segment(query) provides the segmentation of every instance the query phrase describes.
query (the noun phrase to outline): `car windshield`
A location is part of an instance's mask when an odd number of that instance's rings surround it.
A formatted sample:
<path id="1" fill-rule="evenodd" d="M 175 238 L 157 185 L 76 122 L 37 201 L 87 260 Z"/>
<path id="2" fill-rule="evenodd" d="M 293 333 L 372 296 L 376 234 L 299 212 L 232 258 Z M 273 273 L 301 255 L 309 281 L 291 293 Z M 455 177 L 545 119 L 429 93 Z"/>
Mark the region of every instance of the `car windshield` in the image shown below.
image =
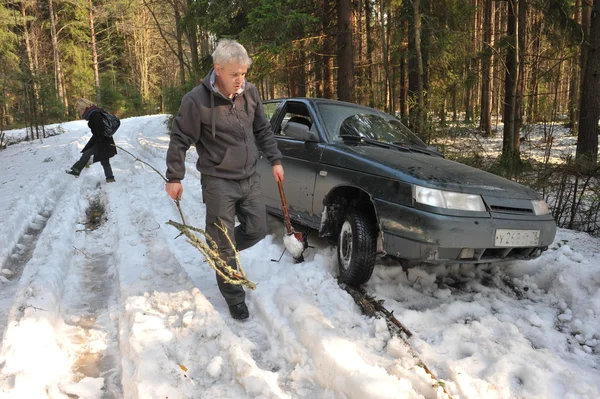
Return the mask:
<path id="1" fill-rule="evenodd" d="M 331 104 L 321 104 L 319 107 L 326 126 L 329 137 L 335 141 L 341 141 L 343 136 L 351 136 L 380 141 L 381 142 L 402 145 L 414 146 L 426 148 L 426 145 L 414 134 L 399 121 L 391 116 L 379 111 L 345 105 Z"/>

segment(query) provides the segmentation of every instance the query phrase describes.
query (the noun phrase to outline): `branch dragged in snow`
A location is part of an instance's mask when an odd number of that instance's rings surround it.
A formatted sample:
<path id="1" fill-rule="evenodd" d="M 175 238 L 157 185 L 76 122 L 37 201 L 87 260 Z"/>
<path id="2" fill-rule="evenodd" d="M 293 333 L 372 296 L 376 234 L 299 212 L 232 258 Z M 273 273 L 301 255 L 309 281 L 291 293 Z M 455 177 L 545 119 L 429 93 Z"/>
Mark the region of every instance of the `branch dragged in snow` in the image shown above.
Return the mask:
<path id="1" fill-rule="evenodd" d="M 374 297 L 369 295 L 361 288 L 352 287 L 342 283 L 341 285 L 353 298 L 365 315 L 378 318 L 380 317 L 379 312 L 386 320 L 390 333 L 396 334 L 396 330 L 405 334 L 409 339 L 412 335 L 412 332 L 396 319 L 392 312 L 386 309 L 383 305 L 384 300 L 378 300 Z"/>
<path id="2" fill-rule="evenodd" d="M 206 260 L 210 267 L 214 269 L 227 283 L 238 285 L 242 285 L 252 289 L 256 289 L 256 284 L 247 279 L 245 272 L 243 270 L 239 257 L 239 253 L 236 249 L 225 227 L 215 224 L 223 233 L 227 239 L 230 246 L 234 252 L 235 260 L 240 270 L 237 270 L 228 265 L 227 261 L 222 259 L 217 245 L 214 240 L 203 230 L 186 224 L 180 204 L 180 199 L 174 201 L 181 217 L 182 223 L 169 220 L 166 224 L 170 225 L 179 230 L 181 234 L 187 236 L 187 242 L 199 250 Z M 151 165 L 137 157 L 135 155 L 119 146 L 113 145 L 132 156 L 136 160 L 148 166 L 163 178 L 165 182 L 169 181 L 158 170 Z M 203 242 L 194 232 L 204 235 L 207 243 Z"/>
<path id="3" fill-rule="evenodd" d="M 442 388 L 444 393 L 451 399 L 453 398 L 447 391 L 444 382 L 439 380 L 427 366 L 419 357 L 417 353 L 407 340 L 413 335 L 412 332 L 396 319 L 392 312 L 386 309 L 383 305 L 384 300 L 378 300 L 373 296 L 367 294 L 365 290 L 361 288 L 352 287 L 344 283 L 339 284 L 345 291 L 349 293 L 365 315 L 377 318 L 384 317 L 389 331 L 392 336 L 396 336 L 400 338 L 408 348 L 409 352 L 414 358 L 418 360 L 418 366 L 422 368 L 436 383 L 436 385 Z"/>
<path id="4" fill-rule="evenodd" d="M 235 258 L 240 270 L 237 270 L 228 265 L 228 263 L 219 256 L 219 250 L 217 245 L 205 231 L 194 227 L 182 224 L 170 220 L 166 223 L 176 228 L 184 235 L 188 238 L 188 242 L 202 253 L 206 259 L 207 263 L 228 283 L 238 285 L 243 285 L 251 289 L 255 289 L 256 285 L 252 282 L 248 280 L 239 260 L 238 252 L 227 233 L 227 229 L 218 225 L 216 226 L 223 231 L 235 253 Z M 205 243 L 196 235 L 192 231 L 203 234 L 209 244 Z"/>

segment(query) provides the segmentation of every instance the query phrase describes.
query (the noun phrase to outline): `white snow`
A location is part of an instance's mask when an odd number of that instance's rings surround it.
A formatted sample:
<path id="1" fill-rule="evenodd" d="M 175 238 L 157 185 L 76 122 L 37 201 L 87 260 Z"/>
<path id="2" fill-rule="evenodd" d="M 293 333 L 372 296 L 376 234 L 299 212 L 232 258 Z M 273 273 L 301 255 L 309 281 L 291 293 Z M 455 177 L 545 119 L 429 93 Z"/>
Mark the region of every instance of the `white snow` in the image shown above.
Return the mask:
<path id="1" fill-rule="evenodd" d="M 299 258 L 303 254 L 304 250 L 304 244 L 296 238 L 294 234 L 289 234 L 285 233 L 283 238 L 283 242 L 285 247 L 294 258 Z"/>
<path id="2" fill-rule="evenodd" d="M 78 178 L 65 174 L 91 135 L 83 120 L 51 126 L 59 134 L 39 141 L 17 143 L 0 152 L 0 323 L 4 332 L 0 357 L 0 398 L 305 398 L 444 398 L 443 390 L 420 366 L 419 359 L 427 365 L 454 398 L 599 398 L 600 390 L 600 241 L 586 234 L 560 229 L 554 245 L 535 261 L 479 266 L 462 265 L 418 266 L 407 271 L 395 264 L 377 265 L 366 290 L 377 297 L 414 334 L 408 341 L 418 356 L 418 360 L 401 338 L 390 335 L 384 320 L 364 317 L 350 296 L 336 284 L 336 249 L 311 233 L 303 264 L 295 264 L 289 252 L 276 262 L 286 245 L 281 220 L 270 219 L 271 234 L 257 245 L 240 253 L 242 266 L 258 289 L 246 292 L 251 318 L 243 323 L 233 320 L 217 287 L 213 271 L 175 229 L 165 224 L 169 220 L 179 221 L 179 212 L 164 190 L 164 181 L 151 169 L 122 151 L 111 161 L 117 182 L 106 185 L 101 166 L 95 163 Z M 165 114 L 125 119 L 115 137 L 117 144 L 163 172 L 168 139 Z M 203 229 L 205 216 L 195 152 L 189 151 L 182 207 L 187 223 Z M 96 231 L 86 224 L 86 211 L 93 203 L 105 209 L 104 219 Z M 560 143 L 560 151 L 572 151 L 573 145 L 566 136 Z M 24 137 L 24 130 L 6 132 L 9 138 Z M 534 129 L 529 137 L 536 140 Z"/>

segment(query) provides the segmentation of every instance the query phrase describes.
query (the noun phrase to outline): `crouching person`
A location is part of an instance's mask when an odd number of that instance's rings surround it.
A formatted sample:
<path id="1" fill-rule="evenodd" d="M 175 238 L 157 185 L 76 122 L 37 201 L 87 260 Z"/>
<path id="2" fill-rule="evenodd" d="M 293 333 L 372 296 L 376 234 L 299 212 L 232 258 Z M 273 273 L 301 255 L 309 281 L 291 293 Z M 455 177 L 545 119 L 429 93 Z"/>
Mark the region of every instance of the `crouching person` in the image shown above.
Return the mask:
<path id="1" fill-rule="evenodd" d="M 269 122 L 265 116 L 261 100 L 255 86 L 245 80 L 245 76 L 252 62 L 243 46 L 232 40 L 220 40 L 212 56 L 215 65 L 200 85 L 194 88 L 183 97 L 178 114 L 174 120 L 167 155 L 166 190 L 172 199 L 180 199 L 183 192 L 181 181 L 184 177 L 186 152 L 193 143 L 199 156 L 196 167 L 201 174 L 202 193 L 206 209 L 206 231 L 215 241 L 219 247 L 221 258 L 234 268 L 238 267 L 228 240 L 216 224 L 223 224 L 237 250 L 241 251 L 254 245 L 267 235 L 266 210 L 261 194 L 260 177 L 255 168 L 260 149 L 271 163 L 274 179 L 283 182 L 284 174 L 279 151 Z M 217 274 L 218 287 L 228 305 L 232 318 L 245 320 L 249 315 L 243 287 L 227 283 Z M 237 215 L 240 225 L 234 228 L 234 222 Z"/>

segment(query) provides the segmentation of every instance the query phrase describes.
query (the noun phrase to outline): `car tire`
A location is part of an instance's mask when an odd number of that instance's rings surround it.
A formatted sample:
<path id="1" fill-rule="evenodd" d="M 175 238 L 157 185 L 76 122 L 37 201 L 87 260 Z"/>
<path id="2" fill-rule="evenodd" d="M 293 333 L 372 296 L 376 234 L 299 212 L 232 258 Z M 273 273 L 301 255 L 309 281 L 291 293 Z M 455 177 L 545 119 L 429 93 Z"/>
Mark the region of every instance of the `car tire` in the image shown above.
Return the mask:
<path id="1" fill-rule="evenodd" d="M 358 286 L 368 281 L 372 274 L 376 258 L 376 231 L 374 223 L 366 214 L 355 209 L 350 209 L 345 215 L 337 238 L 337 246 L 339 273 L 339 277 L 340 281 L 352 286 Z"/>

